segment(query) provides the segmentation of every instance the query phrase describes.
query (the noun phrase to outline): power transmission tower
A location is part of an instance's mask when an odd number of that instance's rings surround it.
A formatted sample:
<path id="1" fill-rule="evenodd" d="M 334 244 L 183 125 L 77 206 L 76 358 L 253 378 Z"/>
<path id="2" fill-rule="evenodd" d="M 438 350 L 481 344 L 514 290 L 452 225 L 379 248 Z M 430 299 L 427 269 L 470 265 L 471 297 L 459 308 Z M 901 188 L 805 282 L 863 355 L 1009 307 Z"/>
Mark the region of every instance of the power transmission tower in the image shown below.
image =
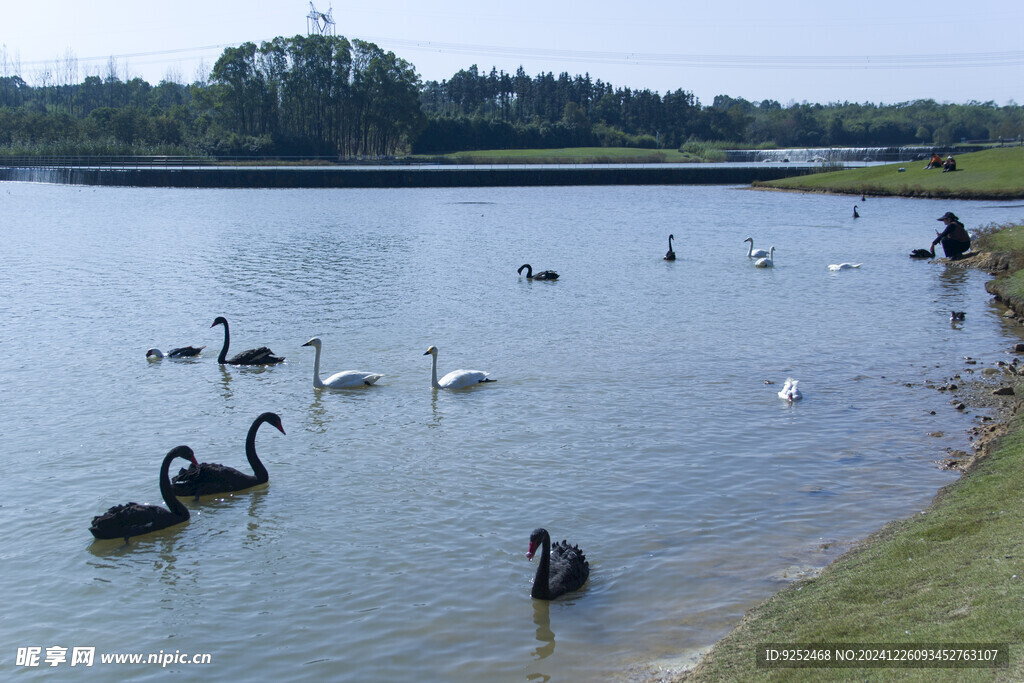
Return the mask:
<path id="1" fill-rule="evenodd" d="M 310 1 L 310 12 L 307 16 L 307 31 L 309 35 L 317 34 L 335 36 L 335 22 L 332 17 L 333 8 L 329 8 L 327 13 L 319 12 Z"/>

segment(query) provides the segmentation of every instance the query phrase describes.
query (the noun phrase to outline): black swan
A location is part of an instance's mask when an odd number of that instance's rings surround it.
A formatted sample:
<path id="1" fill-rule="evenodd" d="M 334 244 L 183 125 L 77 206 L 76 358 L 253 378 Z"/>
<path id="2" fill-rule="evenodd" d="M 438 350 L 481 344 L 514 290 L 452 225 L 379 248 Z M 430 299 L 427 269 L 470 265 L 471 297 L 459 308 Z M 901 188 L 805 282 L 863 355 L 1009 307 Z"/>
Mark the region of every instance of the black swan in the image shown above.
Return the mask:
<path id="1" fill-rule="evenodd" d="M 148 349 L 146 352 L 147 359 L 151 357 L 158 359 L 166 357 L 171 358 L 181 358 L 198 356 L 205 346 L 198 347 L 188 346 L 183 347 L 174 348 L 167 352 L 163 352 L 159 349 L 155 348 Z"/>
<path id="2" fill-rule="evenodd" d="M 255 451 L 255 437 L 260 425 L 267 421 L 285 435 L 280 416 L 273 412 L 264 412 L 256 418 L 250 427 L 246 438 L 245 449 L 248 461 L 255 475 L 246 474 L 230 467 L 213 463 L 196 463 L 187 469 L 182 468 L 174 478 L 172 486 L 175 494 L 197 496 L 243 490 L 269 481 L 268 472 Z"/>
<path id="3" fill-rule="evenodd" d="M 951 311 L 950 318 L 951 322 L 958 321 L 965 321 L 965 311 Z"/>
<path id="4" fill-rule="evenodd" d="M 589 575 L 589 565 L 583 552 L 578 546 L 571 546 L 564 540 L 552 546 L 548 531 L 539 527 L 531 533 L 527 559 L 532 559 L 538 547 L 543 546 L 540 561 L 537 569 L 531 594 L 535 599 L 551 600 L 563 594 L 577 590 L 585 584 Z"/>
<path id="5" fill-rule="evenodd" d="M 211 328 L 221 323 L 224 327 L 224 343 L 218 358 L 218 364 L 245 365 L 266 365 L 279 363 L 284 361 L 284 357 L 276 357 L 268 347 L 262 347 L 241 352 L 237 354 L 230 359 L 226 359 L 230 341 L 230 335 L 228 321 L 222 316 L 218 316 L 212 324 Z"/>
<path id="6" fill-rule="evenodd" d="M 539 272 L 534 275 L 531 264 L 524 264 L 517 271 L 521 276 L 523 270 L 526 269 L 527 273 L 526 275 L 527 279 L 544 280 L 557 280 L 559 276 L 557 272 L 548 270 Z"/>
<path id="7" fill-rule="evenodd" d="M 860 217 L 859 214 L 857 210 L 857 206 L 856 204 L 853 210 L 853 218 L 858 218 Z"/>
<path id="8" fill-rule="evenodd" d="M 177 499 L 168 477 L 170 462 L 179 456 L 196 464 L 193 450 L 187 446 L 178 446 L 169 451 L 164 458 L 160 469 L 159 482 L 161 494 L 168 507 L 166 508 L 155 505 L 143 505 L 131 502 L 109 508 L 107 512 L 92 519 L 90 530 L 96 539 L 109 539 L 124 538 L 127 544 L 129 538 L 161 529 L 187 521 L 190 517 L 188 509 Z"/>
<path id="9" fill-rule="evenodd" d="M 934 246 L 929 249 L 914 249 L 910 254 L 910 258 L 919 259 L 926 259 L 935 257 Z"/>
<path id="10" fill-rule="evenodd" d="M 672 261 L 676 260 L 676 255 L 672 247 L 672 242 L 674 238 L 674 234 L 670 234 L 668 239 L 669 241 L 669 248 L 667 252 L 664 257 L 664 260 Z"/>

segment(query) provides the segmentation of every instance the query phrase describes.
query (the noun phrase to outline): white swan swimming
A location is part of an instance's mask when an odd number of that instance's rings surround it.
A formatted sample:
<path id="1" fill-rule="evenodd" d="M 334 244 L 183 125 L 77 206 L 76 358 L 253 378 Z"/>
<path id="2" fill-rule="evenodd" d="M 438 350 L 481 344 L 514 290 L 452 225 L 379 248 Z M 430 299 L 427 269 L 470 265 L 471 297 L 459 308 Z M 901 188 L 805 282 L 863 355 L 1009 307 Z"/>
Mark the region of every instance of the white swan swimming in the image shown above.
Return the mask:
<path id="1" fill-rule="evenodd" d="M 762 249 L 754 250 L 753 247 L 753 241 L 752 237 L 748 237 L 743 241 L 750 243 L 747 256 L 753 258 L 761 258 L 769 256 L 769 252 Z"/>
<path id="2" fill-rule="evenodd" d="M 469 387 L 481 383 L 495 381 L 489 378 L 489 373 L 481 371 L 459 369 L 448 373 L 438 380 L 437 375 L 437 361 L 438 349 L 434 346 L 430 346 L 424 355 L 432 355 L 431 384 L 434 388 L 443 389 L 459 389 Z"/>
<path id="3" fill-rule="evenodd" d="M 860 268 L 862 264 L 860 263 L 853 263 L 845 262 L 840 264 L 830 264 L 827 268 L 831 271 L 838 271 L 851 269 L 856 268 Z"/>
<path id="4" fill-rule="evenodd" d="M 754 266 L 761 268 L 772 268 L 774 265 L 773 259 L 774 251 L 774 246 L 772 246 L 767 256 L 759 259 L 755 262 Z"/>
<path id="5" fill-rule="evenodd" d="M 778 396 L 783 399 L 790 401 L 790 402 L 802 399 L 802 394 L 798 388 L 798 381 L 791 378 L 787 378 L 783 387 L 778 393 Z"/>
<path id="6" fill-rule="evenodd" d="M 382 374 L 353 371 L 344 371 L 333 374 L 325 380 L 320 379 L 320 364 L 322 349 L 322 340 L 318 337 L 314 337 L 302 346 L 312 346 L 315 350 L 315 354 L 313 374 L 313 384 L 315 388 L 340 389 L 355 388 L 372 385 L 383 376 Z"/>

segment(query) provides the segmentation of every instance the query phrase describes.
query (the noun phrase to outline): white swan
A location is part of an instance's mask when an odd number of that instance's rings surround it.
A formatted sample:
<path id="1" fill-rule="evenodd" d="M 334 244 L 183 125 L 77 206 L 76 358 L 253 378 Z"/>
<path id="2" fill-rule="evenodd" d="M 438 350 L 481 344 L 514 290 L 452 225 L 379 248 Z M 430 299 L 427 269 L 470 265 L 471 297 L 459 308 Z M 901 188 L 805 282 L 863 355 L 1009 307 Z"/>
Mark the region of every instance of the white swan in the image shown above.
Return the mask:
<path id="1" fill-rule="evenodd" d="M 333 374 L 325 380 L 320 379 L 320 364 L 322 349 L 322 340 L 318 337 L 314 337 L 302 346 L 312 346 L 315 350 L 315 354 L 313 374 L 313 384 L 315 388 L 339 389 L 354 388 L 372 385 L 384 375 L 371 373 L 356 371 L 344 371 Z"/>
<path id="2" fill-rule="evenodd" d="M 838 271 L 856 268 L 860 268 L 862 264 L 860 263 L 853 263 L 846 262 L 839 264 L 830 264 L 827 268 L 831 271 Z"/>
<path id="3" fill-rule="evenodd" d="M 754 266 L 761 268 L 770 268 L 774 266 L 773 258 L 774 252 L 774 245 L 770 249 L 769 253 L 766 257 L 756 260 Z"/>
<path id="4" fill-rule="evenodd" d="M 748 237 L 743 241 L 750 243 L 747 256 L 753 258 L 761 258 L 769 256 L 769 252 L 762 249 L 754 250 L 753 247 L 753 241 L 752 237 Z"/>
<path id="5" fill-rule="evenodd" d="M 437 375 L 437 361 L 438 349 L 434 346 L 430 346 L 424 355 L 432 355 L 431 384 L 434 388 L 443 389 L 459 389 L 469 387 L 481 383 L 495 381 L 489 378 L 489 373 L 481 371 L 459 369 L 448 373 L 438 380 Z"/>
<path id="6" fill-rule="evenodd" d="M 791 402 L 802 399 L 802 395 L 798 387 L 798 381 L 791 378 L 787 378 L 783 387 L 778 393 L 779 397 Z"/>

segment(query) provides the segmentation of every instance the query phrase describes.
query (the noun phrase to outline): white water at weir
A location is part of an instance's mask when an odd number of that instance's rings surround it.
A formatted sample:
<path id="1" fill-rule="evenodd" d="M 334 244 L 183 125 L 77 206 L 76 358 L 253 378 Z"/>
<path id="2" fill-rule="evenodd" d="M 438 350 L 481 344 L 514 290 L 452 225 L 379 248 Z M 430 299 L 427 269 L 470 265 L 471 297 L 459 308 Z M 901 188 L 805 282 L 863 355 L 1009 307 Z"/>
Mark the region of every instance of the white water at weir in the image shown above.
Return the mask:
<path id="1" fill-rule="evenodd" d="M 946 147 L 908 146 L 909 147 L 891 146 L 889 147 L 830 147 L 753 150 L 728 150 L 726 153 L 728 162 L 820 162 L 824 163 L 835 162 L 887 162 L 908 161 L 924 157 L 935 151 L 946 153 Z"/>

